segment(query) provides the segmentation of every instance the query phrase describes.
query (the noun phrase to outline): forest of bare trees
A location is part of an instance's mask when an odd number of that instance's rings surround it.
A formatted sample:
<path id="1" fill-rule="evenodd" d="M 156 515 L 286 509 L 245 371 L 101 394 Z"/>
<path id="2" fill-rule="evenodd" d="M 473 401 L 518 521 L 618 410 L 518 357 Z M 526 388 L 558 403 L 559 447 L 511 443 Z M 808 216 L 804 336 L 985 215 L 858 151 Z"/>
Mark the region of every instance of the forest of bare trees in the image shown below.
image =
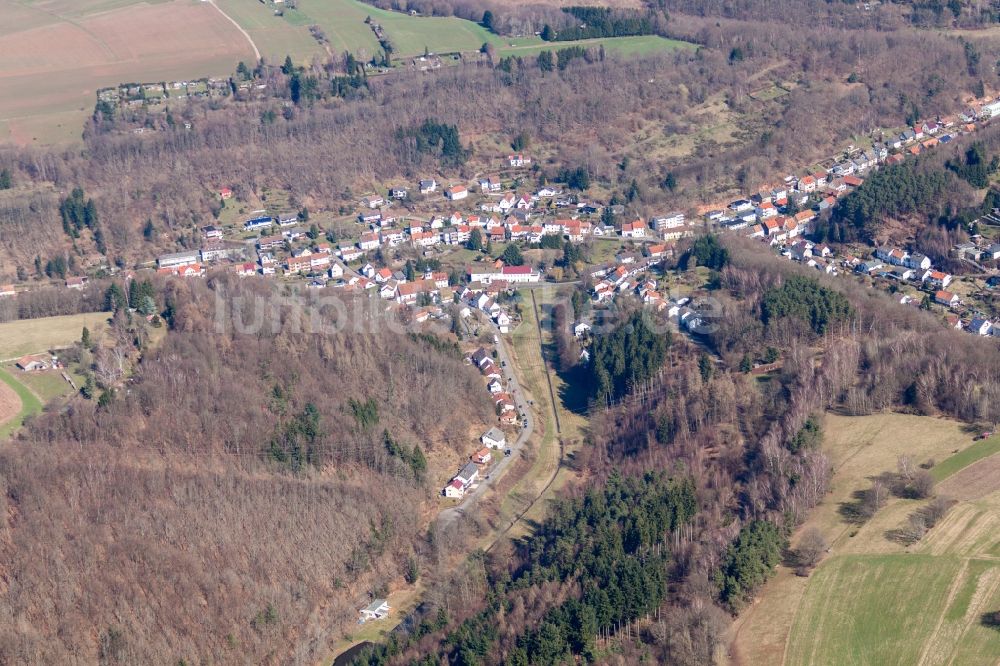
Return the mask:
<path id="1" fill-rule="evenodd" d="M 435 562 L 437 550 L 422 531 L 424 505 L 437 493 L 435 487 L 468 452 L 471 434 L 496 420 L 480 378 L 457 353 L 383 326 L 326 336 L 301 330 L 286 320 L 279 332 L 237 333 L 211 311 L 216 292 L 224 289 L 229 297 L 270 294 L 270 286 L 222 282 L 160 285 L 175 326 L 159 346 L 148 350 L 129 381 L 107 403 L 74 399 L 33 419 L 19 438 L 0 449 L 3 508 L 4 595 L 0 605 L 0 662 L 32 664 L 77 660 L 88 663 L 313 663 L 322 656 L 339 625 L 351 622 L 369 594 L 380 594 L 405 571 L 411 558 L 422 568 Z M 428 463 L 426 470 L 414 464 L 416 447 Z"/>

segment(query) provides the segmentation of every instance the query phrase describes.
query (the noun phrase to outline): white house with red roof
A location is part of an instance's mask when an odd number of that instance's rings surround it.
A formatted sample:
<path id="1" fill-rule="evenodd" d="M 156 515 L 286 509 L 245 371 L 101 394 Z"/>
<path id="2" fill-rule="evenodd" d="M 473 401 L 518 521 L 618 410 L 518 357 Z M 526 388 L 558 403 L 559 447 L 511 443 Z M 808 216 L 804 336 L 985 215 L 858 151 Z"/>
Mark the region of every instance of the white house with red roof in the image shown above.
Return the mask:
<path id="1" fill-rule="evenodd" d="M 644 238 L 646 235 L 647 225 L 643 220 L 639 219 L 629 223 L 624 223 L 622 226 L 621 234 L 623 238 Z"/>
<path id="2" fill-rule="evenodd" d="M 445 189 L 445 196 L 450 200 L 455 201 L 467 198 L 469 193 L 467 188 L 463 185 L 455 185 Z"/>

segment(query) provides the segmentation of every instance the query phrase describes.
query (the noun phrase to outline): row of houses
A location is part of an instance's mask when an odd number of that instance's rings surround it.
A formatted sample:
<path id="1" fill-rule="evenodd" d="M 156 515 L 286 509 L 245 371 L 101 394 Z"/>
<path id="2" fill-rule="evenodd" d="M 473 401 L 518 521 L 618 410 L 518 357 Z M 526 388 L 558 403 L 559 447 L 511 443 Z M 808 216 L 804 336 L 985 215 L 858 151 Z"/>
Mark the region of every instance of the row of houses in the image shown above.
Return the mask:
<path id="1" fill-rule="evenodd" d="M 481 448 L 471 455 L 470 459 L 444 487 L 442 493 L 445 497 L 461 499 L 480 478 L 482 472 L 493 460 L 492 450 L 505 450 L 508 455 L 510 450 L 506 450 L 507 440 L 505 432 L 498 427 L 492 427 L 480 436 Z M 466 361 L 477 367 L 487 382 L 487 388 L 493 397 L 502 423 L 504 415 L 515 414 L 513 422 L 516 423 L 516 406 L 511 396 L 504 391 L 502 372 L 495 362 L 491 353 L 486 348 L 480 348 L 466 357 Z"/>
<path id="2" fill-rule="evenodd" d="M 591 295 L 594 302 L 599 303 L 611 301 L 618 294 L 635 290 L 644 304 L 659 307 L 664 301 L 662 295 L 657 291 L 655 282 L 636 280 L 637 276 L 647 272 L 651 268 L 662 263 L 663 259 L 671 254 L 673 250 L 665 244 L 649 246 L 649 256 L 637 261 L 634 255 L 624 254 L 617 257 L 617 265 L 597 267 L 590 272 L 591 279 L 596 280 Z"/>

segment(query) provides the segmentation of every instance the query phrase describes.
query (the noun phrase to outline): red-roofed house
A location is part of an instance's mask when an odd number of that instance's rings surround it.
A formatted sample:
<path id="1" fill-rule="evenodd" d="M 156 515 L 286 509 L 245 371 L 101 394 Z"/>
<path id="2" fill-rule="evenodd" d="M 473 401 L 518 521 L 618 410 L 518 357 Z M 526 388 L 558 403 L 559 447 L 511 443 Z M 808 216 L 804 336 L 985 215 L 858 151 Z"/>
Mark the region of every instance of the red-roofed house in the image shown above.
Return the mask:
<path id="1" fill-rule="evenodd" d="M 463 199 L 468 197 L 468 189 L 462 185 L 456 185 L 445 190 L 445 196 L 449 199 L 454 201 Z"/>
<path id="2" fill-rule="evenodd" d="M 643 220 L 639 219 L 632 222 L 623 224 L 621 234 L 623 238 L 645 238 L 647 226 Z"/>
<path id="3" fill-rule="evenodd" d="M 934 300 L 939 304 L 949 307 L 954 307 L 960 304 L 960 300 L 957 295 L 945 290 L 937 290 L 934 296 Z"/>

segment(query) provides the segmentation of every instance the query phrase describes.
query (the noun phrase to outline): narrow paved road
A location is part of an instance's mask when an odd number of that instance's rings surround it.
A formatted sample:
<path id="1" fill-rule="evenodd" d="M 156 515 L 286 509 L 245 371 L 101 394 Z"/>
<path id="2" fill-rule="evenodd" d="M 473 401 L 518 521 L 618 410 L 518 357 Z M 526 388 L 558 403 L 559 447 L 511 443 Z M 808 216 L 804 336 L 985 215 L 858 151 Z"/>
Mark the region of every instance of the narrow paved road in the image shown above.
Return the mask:
<path id="1" fill-rule="evenodd" d="M 511 450 L 511 456 L 504 456 L 502 451 L 498 452 L 499 460 L 489 471 L 488 477 L 481 480 L 477 488 L 467 493 L 458 505 L 440 512 L 438 518 L 438 526 L 442 529 L 447 528 L 463 515 L 466 508 L 484 494 L 487 490 L 506 470 L 514 458 L 519 454 L 534 431 L 535 418 L 514 372 L 514 368 L 509 352 L 507 339 L 501 335 L 494 324 L 490 322 L 491 327 L 500 342 L 496 345 L 498 359 L 507 384 L 507 391 L 512 397 L 519 412 L 523 414 L 526 425 L 521 431 L 516 441 L 508 446 Z"/>

